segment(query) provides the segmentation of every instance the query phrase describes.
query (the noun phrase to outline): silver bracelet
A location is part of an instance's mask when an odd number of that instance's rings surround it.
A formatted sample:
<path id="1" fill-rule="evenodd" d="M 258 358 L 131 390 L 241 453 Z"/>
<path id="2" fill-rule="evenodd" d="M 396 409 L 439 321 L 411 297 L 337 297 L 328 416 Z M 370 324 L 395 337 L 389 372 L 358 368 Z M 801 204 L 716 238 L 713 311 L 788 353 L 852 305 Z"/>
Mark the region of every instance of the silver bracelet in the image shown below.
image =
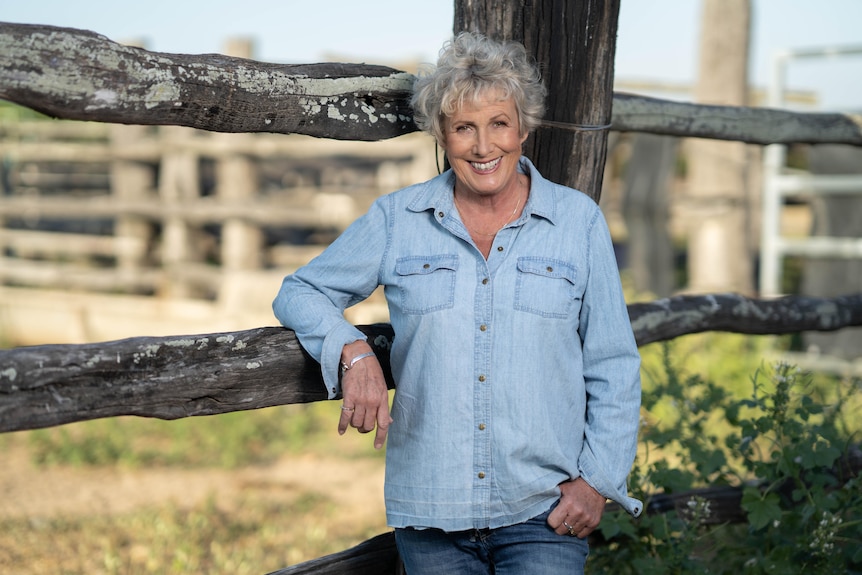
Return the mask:
<path id="1" fill-rule="evenodd" d="M 374 352 L 367 352 L 362 354 L 358 355 L 351 359 L 349 363 L 345 362 L 341 362 L 341 372 L 343 373 L 352 368 L 356 363 L 362 359 L 376 355 Z"/>

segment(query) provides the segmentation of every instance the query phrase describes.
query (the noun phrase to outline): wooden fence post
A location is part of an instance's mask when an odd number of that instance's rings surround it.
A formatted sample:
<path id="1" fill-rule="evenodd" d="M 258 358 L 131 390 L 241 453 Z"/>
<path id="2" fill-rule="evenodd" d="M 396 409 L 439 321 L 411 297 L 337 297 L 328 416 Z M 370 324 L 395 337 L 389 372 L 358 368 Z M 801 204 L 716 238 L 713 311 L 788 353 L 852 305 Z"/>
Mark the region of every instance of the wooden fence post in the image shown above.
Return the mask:
<path id="1" fill-rule="evenodd" d="M 261 250 L 263 242 L 263 235 L 260 228 L 239 218 L 231 218 L 222 225 L 221 257 L 223 269 L 229 277 L 232 272 L 260 268 L 262 263 Z M 256 162 L 250 157 L 234 153 L 229 156 L 218 158 L 216 166 L 216 194 L 220 201 L 235 205 L 251 201 L 258 191 L 258 176 Z M 226 55 L 251 59 L 253 50 L 252 42 L 244 39 L 230 39 L 226 44 L 224 51 Z M 222 139 L 229 138 L 234 141 L 245 138 L 251 138 L 251 134 L 216 134 L 214 138 Z"/>
<path id="2" fill-rule="evenodd" d="M 153 199 L 152 195 L 155 185 L 155 174 L 152 166 L 134 158 L 134 148 L 147 138 L 152 128 L 138 125 L 111 125 L 109 133 L 112 149 L 115 155 L 110 167 L 111 194 L 119 201 L 134 202 L 145 202 Z M 115 234 L 118 248 L 116 256 L 117 266 L 123 273 L 139 273 L 146 267 L 149 249 L 155 234 L 153 224 L 145 218 L 132 215 L 121 215 L 115 219 Z"/>
<path id="3" fill-rule="evenodd" d="M 688 171 L 688 196 L 690 208 L 686 233 L 688 240 L 688 289 L 696 294 L 724 290 L 751 295 L 754 289 L 754 246 L 750 221 L 751 191 L 749 187 L 749 147 L 741 142 L 723 142 L 712 140 L 692 139 L 685 142 Z M 744 106 L 748 99 L 748 54 L 751 0 L 704 0 L 701 29 L 699 73 L 694 95 L 697 102 L 706 104 Z"/>
<path id="4" fill-rule="evenodd" d="M 613 67 L 620 0 L 536 0 L 528 6 L 521 0 L 456 0 L 454 31 L 479 31 L 493 38 L 521 41 L 539 64 L 548 90 L 546 120 L 553 122 L 536 131 L 525 145 L 525 152 L 545 177 L 552 181 L 579 189 L 598 201 L 601 193 L 613 99 Z"/>
<path id="5" fill-rule="evenodd" d="M 677 287 L 674 280 L 674 257 L 672 241 L 669 229 L 669 205 L 668 190 L 672 180 L 680 140 L 674 137 L 649 134 L 633 134 L 630 154 L 625 172 L 622 211 L 628 236 L 626 244 L 626 263 L 631 273 L 635 287 L 638 291 L 651 293 L 658 297 L 670 297 Z"/>
<path id="6" fill-rule="evenodd" d="M 166 206 L 188 204 L 195 202 L 200 197 L 200 181 L 199 158 L 197 153 L 180 145 L 179 149 L 175 146 L 191 139 L 193 132 L 189 128 L 173 126 L 161 126 L 159 130 L 160 138 L 166 145 L 161 146 L 162 152 L 160 164 L 158 190 L 160 199 Z M 182 273 L 184 265 L 201 260 L 201 254 L 195 249 L 195 236 L 198 230 L 180 216 L 170 215 L 163 222 L 161 249 L 161 259 L 167 278 L 160 287 L 160 295 L 165 297 L 186 298 L 197 295 L 195 289 L 188 280 L 188 276 Z"/>

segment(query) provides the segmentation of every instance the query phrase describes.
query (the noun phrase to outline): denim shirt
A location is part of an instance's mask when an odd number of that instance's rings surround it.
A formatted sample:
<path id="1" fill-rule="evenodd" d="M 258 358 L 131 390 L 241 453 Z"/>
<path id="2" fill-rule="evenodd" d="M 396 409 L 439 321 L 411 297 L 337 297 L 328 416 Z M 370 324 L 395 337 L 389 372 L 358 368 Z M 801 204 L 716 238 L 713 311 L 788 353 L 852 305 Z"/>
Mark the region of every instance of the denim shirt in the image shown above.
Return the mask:
<path id="1" fill-rule="evenodd" d="M 340 392 L 337 373 L 342 346 L 365 336 L 343 318 L 343 310 L 368 297 L 378 285 L 383 285 L 395 336 L 390 356 L 395 386 L 386 457 L 385 495 L 388 524 L 393 527 L 439 528 L 448 531 L 499 527 L 523 522 L 547 510 L 560 497 L 559 483 L 580 477 L 635 516 L 641 512 L 642 503 L 628 496 L 626 480 L 635 456 L 640 408 L 639 354 L 633 337 L 608 229 L 599 207 L 587 195 L 545 180 L 528 159 L 522 157 L 519 168 L 531 178 L 531 191 L 521 217 L 498 232 L 487 260 L 475 246 L 453 203 L 454 174 L 450 170 L 432 179 L 382 197 L 317 258 L 285 279 L 273 306 L 276 317 L 295 332 L 303 347 L 319 362 L 331 398 Z"/>

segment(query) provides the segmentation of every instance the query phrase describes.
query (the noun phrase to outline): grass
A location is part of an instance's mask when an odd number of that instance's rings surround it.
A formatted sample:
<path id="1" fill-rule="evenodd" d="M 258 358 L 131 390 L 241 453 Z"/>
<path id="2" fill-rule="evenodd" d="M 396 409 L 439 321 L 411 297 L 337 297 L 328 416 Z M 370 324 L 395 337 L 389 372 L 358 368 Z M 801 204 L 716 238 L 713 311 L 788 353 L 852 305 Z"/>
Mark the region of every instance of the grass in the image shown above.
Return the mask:
<path id="1" fill-rule="evenodd" d="M 134 417 L 122 417 L 94 420 L 0 437 L 0 448 L 4 440 L 26 445 L 38 465 L 119 465 L 127 467 L 158 466 L 168 467 L 237 469 L 249 465 L 270 463 L 285 453 L 299 453 L 321 449 L 324 444 L 332 444 L 332 431 L 337 421 L 339 407 L 334 401 L 312 404 L 283 406 L 259 410 L 167 421 Z M 333 443 L 337 452 L 346 457 L 378 457 L 383 455 L 362 443 L 349 441 Z"/>
<path id="2" fill-rule="evenodd" d="M 304 495 L 291 502 L 272 501 L 261 495 L 252 494 L 245 497 L 233 509 L 225 509 L 213 498 L 191 509 L 183 509 L 173 504 L 157 506 L 128 514 L 59 518 L 37 521 L 28 519 L 0 520 L 0 572 L 11 574 L 106 574 L 115 575 L 189 573 L 262 574 L 346 548 L 381 532 L 372 526 L 344 530 L 336 508 L 325 497 Z"/>

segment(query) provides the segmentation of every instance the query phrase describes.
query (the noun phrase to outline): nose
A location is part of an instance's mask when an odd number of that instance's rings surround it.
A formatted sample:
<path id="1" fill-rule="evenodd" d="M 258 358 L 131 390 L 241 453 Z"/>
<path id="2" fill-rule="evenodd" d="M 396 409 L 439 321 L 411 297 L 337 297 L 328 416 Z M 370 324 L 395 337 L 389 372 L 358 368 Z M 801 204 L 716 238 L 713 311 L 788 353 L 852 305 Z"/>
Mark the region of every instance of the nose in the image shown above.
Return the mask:
<path id="1" fill-rule="evenodd" d="M 473 153 L 478 156 L 483 156 L 491 152 L 493 146 L 492 145 L 487 129 L 481 127 L 476 130 L 473 148 Z"/>

